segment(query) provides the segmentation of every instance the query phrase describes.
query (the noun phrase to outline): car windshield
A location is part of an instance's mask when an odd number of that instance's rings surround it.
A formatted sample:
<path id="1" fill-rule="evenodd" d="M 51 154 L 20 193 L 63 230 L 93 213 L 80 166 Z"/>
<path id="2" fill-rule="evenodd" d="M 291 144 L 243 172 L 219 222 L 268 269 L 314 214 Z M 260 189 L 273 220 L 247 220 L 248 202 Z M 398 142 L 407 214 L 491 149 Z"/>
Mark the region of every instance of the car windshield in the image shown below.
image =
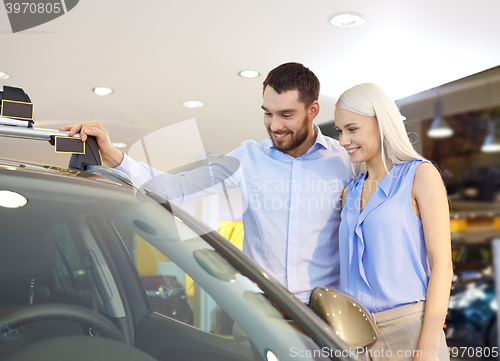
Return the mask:
<path id="1" fill-rule="evenodd" d="M 300 327 L 292 315 L 287 315 L 281 308 L 275 294 L 266 292 L 256 279 L 248 276 L 257 269 L 240 254 L 241 262 L 251 264 L 245 269 L 229 255 L 237 249 L 228 244 L 221 248 L 217 246 L 220 237 L 206 226 L 168 203 L 159 204 L 154 194 L 149 196 L 130 187 L 87 181 L 95 176 L 84 172 L 71 176 L 55 176 L 47 174 L 20 171 L 14 173 L 0 167 L 0 189 L 17 193 L 28 201 L 20 208 L 0 208 L 0 225 L 5 236 L 16 240 L 16 232 L 41 235 L 55 238 L 57 280 L 48 277 L 38 280 L 37 285 L 50 289 L 52 301 L 75 303 L 91 308 L 98 302 L 100 311 L 112 317 L 120 318 L 129 314 L 113 269 L 120 262 L 107 245 L 111 242 L 120 243 L 130 256 L 128 263 L 133 264 L 153 311 L 163 316 L 218 336 L 230 348 L 252 355 L 250 359 L 261 360 L 263 354 L 270 360 L 275 355 L 279 360 L 294 359 L 313 359 L 325 357 L 325 353 L 304 328 Z M 29 237 L 25 234 L 22 241 L 25 247 L 31 247 L 30 242 L 37 242 L 37 237 Z M 276 286 L 279 297 L 291 297 Z M 35 293 L 35 300 L 41 300 L 40 293 Z M 339 340 L 339 349 L 345 348 Z"/>

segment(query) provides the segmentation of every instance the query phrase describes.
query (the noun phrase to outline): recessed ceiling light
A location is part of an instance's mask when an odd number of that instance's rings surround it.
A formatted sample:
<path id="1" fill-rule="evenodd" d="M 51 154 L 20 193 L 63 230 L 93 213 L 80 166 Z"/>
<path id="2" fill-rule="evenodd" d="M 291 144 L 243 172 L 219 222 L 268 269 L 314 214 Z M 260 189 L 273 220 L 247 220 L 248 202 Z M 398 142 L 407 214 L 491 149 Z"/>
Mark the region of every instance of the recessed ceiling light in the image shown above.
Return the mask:
<path id="1" fill-rule="evenodd" d="M 105 87 L 97 87 L 92 90 L 98 95 L 103 96 L 108 95 L 114 92 L 111 88 Z"/>
<path id="2" fill-rule="evenodd" d="M 256 71 L 252 70 L 244 70 L 239 73 L 240 76 L 244 78 L 255 78 L 261 75 L 260 74 L 260 73 Z"/>
<path id="3" fill-rule="evenodd" d="M 127 146 L 127 144 L 125 143 L 119 142 L 115 142 L 111 144 L 113 145 L 113 146 L 117 148 L 126 148 Z"/>
<path id="4" fill-rule="evenodd" d="M 27 204 L 27 200 L 25 197 L 18 193 L 10 191 L 4 190 L 0 190 L 0 206 L 7 208 L 18 208 L 23 206 Z"/>
<path id="5" fill-rule="evenodd" d="M 365 20 L 363 16 L 359 14 L 353 13 L 345 13 L 334 16 L 330 19 L 330 23 L 335 26 L 340 27 L 353 27 L 361 25 L 365 22 Z"/>
<path id="6" fill-rule="evenodd" d="M 10 78 L 10 75 L 4 72 L 0 72 L 0 79 L 4 79 L 5 80 Z"/>
<path id="7" fill-rule="evenodd" d="M 189 100 L 191 101 L 185 101 L 181 104 L 185 107 L 190 108 L 197 108 L 205 106 L 203 105 L 205 104 L 199 101 L 193 100 Z"/>

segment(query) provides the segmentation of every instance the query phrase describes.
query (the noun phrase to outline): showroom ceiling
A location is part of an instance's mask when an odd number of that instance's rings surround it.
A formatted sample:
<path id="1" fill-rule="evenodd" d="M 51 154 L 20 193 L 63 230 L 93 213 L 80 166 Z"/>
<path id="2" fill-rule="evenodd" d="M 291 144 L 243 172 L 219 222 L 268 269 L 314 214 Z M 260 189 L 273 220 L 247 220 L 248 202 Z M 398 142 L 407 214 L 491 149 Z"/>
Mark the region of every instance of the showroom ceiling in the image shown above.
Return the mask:
<path id="1" fill-rule="evenodd" d="M 130 145 L 161 128 L 194 118 L 206 152 L 225 154 L 246 139 L 260 140 L 267 137 L 262 121 L 261 84 L 269 70 L 282 63 L 292 61 L 302 62 L 316 73 L 322 83 L 321 110 L 317 123 L 323 123 L 332 120 L 334 102 L 344 89 L 362 82 L 375 82 L 385 88 L 392 97 L 400 99 L 499 65 L 500 51 L 498 44 L 500 3 L 496 0 L 469 1 L 461 0 L 349 0 L 275 1 L 196 0 L 178 1 L 84 0 L 65 15 L 35 28 L 13 34 L 5 11 L 0 10 L 0 71 L 11 74 L 11 78 L 0 83 L 24 88 L 35 103 L 35 127 L 50 128 L 97 119 L 110 131 L 112 140 Z M 18 140 L 0 138 L 0 155 L 62 165 L 67 161 L 54 153 L 42 154 L 39 145 L 20 145 Z M 336 28 L 328 21 L 333 15 L 348 11 L 362 14 L 366 20 L 362 27 Z M 165 157 L 188 163 L 181 148 L 173 144 L 165 144 Z M 98 86 L 110 86 L 115 92 L 107 96 L 96 96 L 91 90 Z M 237 74 L 246 69 L 256 70 L 262 75 L 254 79 L 244 79 Z M 186 99 L 204 102 L 204 107 L 192 109 L 181 106 Z M 192 131 L 183 142 L 189 144 Z"/>

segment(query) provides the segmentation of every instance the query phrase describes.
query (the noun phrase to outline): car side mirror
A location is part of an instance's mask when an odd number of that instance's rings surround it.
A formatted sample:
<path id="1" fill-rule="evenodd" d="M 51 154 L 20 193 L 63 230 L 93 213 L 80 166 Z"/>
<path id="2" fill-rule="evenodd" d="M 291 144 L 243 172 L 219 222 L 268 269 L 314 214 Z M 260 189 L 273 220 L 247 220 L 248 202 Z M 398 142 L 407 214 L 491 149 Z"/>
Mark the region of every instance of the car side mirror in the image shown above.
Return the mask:
<path id="1" fill-rule="evenodd" d="M 311 293 L 309 301 L 309 307 L 322 319 L 329 325 L 340 339 L 348 344 L 353 348 L 366 347 L 370 345 L 376 341 L 379 335 L 376 327 L 372 319 L 371 313 L 357 300 L 348 294 L 332 288 L 315 288 Z"/>

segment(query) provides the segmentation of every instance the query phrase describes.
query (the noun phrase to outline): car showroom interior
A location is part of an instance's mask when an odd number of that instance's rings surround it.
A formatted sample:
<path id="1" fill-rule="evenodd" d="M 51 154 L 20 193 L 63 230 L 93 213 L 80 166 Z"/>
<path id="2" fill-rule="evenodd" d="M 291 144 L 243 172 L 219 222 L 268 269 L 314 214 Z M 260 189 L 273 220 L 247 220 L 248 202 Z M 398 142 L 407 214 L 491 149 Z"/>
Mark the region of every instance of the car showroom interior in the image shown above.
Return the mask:
<path id="1" fill-rule="evenodd" d="M 1 192 L 18 192 L 26 199 L 19 209 L 30 208 L 23 220 L 1 212 L 1 248 L 13 239 L 22 247 L 21 237 L 34 238 L 27 217 L 36 225 L 48 224 L 56 242 L 50 268 L 27 278 L 8 266 L 7 249 L 0 262 L 0 330 L 0 360 L 31 360 L 37 352 L 48 360 L 55 345 L 36 349 L 32 345 L 39 335 L 17 341 L 24 320 L 16 332 L 6 317 L 15 303 L 71 303 L 105 316 L 121 336 L 104 336 L 95 322 L 82 334 L 117 340 L 134 350 L 124 360 L 313 360 L 414 359 L 395 356 L 370 359 L 366 354 L 379 333 L 368 315 L 364 343 L 339 330 L 357 322 L 336 323 L 313 308 L 313 294 L 301 288 L 302 277 L 313 285 L 312 269 L 297 262 L 297 275 L 285 272 L 293 257 L 324 259 L 319 248 L 310 252 L 294 244 L 310 240 L 298 228 L 310 226 L 316 216 L 304 220 L 297 215 L 281 216 L 287 206 L 271 202 L 267 210 L 252 209 L 252 191 L 280 188 L 274 174 L 297 171 L 259 162 L 254 177 L 239 181 L 240 170 L 251 174 L 256 155 L 234 152 L 267 141 L 266 156 L 275 151 L 298 159 L 312 155 L 309 151 L 296 156 L 287 148 L 278 147 L 290 133 L 277 134 L 272 128 L 265 82 L 279 64 L 298 63 L 313 71 L 321 85 L 318 98 L 305 105 L 318 104 L 310 124 L 316 135 L 321 134 L 344 153 L 344 159 L 356 160 L 355 149 L 344 145 L 351 132 L 339 128 L 340 95 L 358 84 L 373 83 L 381 87 L 394 102 L 413 149 L 437 169 L 445 188 L 450 230 L 442 242 L 451 251 L 452 269 L 450 287 L 445 290 L 448 309 L 441 312 L 447 355 L 429 359 L 475 360 L 498 359 L 500 282 L 500 48 L 498 44 L 500 4 L 497 0 L 466 1 L 462 0 L 323 0 L 187 1 L 161 0 L 69 0 L 20 2 L 5 0 L 0 12 L 0 210 L 5 213 Z M 219 183 L 182 192 L 182 202 L 156 191 L 171 186 L 157 174 L 188 174 L 206 166 L 212 178 L 214 161 L 228 172 Z M 121 167 L 132 158 L 153 180 L 130 176 Z M 86 126 L 102 133 L 95 146 L 80 141 Z M 124 158 L 113 166 L 103 154 L 104 143 Z M 333 192 L 337 204 L 344 206 L 343 189 L 348 192 L 352 176 Z M 334 218 L 333 242 L 343 235 L 339 208 Z M 56 137 L 79 139 L 67 149 L 53 147 Z M 281 231 L 300 236 L 285 235 L 284 255 L 276 255 Z M 95 163 L 89 164 L 77 159 L 77 154 L 95 154 Z M 110 359 L 111 345 L 97 345 L 103 359 Z M 365 353 L 345 356 L 341 351 L 366 346 Z M 359 313 L 375 313 L 365 303 L 366 298 L 359 299 Z M 177 334 L 162 349 L 161 332 Z M 319 167 L 310 173 L 316 179 L 329 171 Z M 66 347 L 94 349 L 72 340 Z M 326 294 L 333 284 L 314 284 Z M 82 123 L 75 136 L 67 131 Z M 220 190 L 201 194 L 212 185 Z M 277 269 L 286 263 L 283 279 Z M 255 328 L 271 330 L 261 334 Z M 248 302 L 240 309 L 233 305 Z"/>

